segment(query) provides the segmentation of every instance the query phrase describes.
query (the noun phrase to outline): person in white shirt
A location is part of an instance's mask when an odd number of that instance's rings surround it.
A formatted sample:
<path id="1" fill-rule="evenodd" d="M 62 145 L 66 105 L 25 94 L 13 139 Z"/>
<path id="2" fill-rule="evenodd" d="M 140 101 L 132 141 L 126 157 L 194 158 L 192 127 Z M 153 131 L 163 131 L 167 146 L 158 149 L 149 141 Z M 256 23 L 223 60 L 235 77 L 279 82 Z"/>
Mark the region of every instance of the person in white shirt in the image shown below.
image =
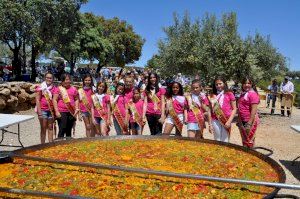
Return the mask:
<path id="1" fill-rule="evenodd" d="M 281 83 L 280 87 L 280 91 L 282 95 L 281 96 L 281 115 L 284 116 L 285 108 L 286 106 L 287 110 L 287 116 L 289 117 L 291 113 L 290 110 L 291 107 L 293 102 L 293 97 L 292 93 L 294 92 L 294 85 L 290 80 L 289 82 L 289 77 L 286 76 L 284 80 L 285 81 Z"/>

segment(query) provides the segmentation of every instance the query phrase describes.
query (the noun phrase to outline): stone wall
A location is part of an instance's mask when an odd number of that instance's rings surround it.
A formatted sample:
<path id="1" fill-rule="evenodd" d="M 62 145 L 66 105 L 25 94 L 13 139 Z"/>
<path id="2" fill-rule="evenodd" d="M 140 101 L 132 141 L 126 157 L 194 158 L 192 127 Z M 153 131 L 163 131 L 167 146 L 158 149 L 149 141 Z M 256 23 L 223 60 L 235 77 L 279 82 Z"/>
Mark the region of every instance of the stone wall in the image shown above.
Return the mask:
<path id="1" fill-rule="evenodd" d="M 0 112 L 13 112 L 23 110 L 27 110 L 35 106 L 35 90 L 36 84 L 34 84 L 26 82 L 6 82 L 8 83 L 0 84 Z"/>

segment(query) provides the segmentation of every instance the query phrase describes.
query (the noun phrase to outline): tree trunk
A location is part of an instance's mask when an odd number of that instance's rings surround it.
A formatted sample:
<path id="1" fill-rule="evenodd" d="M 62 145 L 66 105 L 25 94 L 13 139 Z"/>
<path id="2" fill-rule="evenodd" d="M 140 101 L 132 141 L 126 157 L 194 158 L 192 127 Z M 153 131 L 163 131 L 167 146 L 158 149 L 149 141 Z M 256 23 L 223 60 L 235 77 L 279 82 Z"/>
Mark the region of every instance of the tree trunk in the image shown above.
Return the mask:
<path id="1" fill-rule="evenodd" d="M 22 51 L 23 49 L 22 62 L 22 72 L 25 73 L 26 71 L 27 60 L 26 57 L 26 46 L 25 39 L 23 39 L 23 44 Z"/>
<path id="2" fill-rule="evenodd" d="M 74 54 L 72 52 L 70 62 L 69 61 L 70 66 L 70 71 L 71 77 L 74 73 L 74 68 L 76 63 L 76 59 Z"/>
<path id="3" fill-rule="evenodd" d="M 13 74 L 15 74 L 15 80 L 22 80 L 21 71 L 21 63 L 19 58 L 19 54 L 20 48 L 17 48 L 13 49 L 13 58 L 12 62 L 13 70 Z"/>
<path id="4" fill-rule="evenodd" d="M 70 62 L 70 74 L 73 75 L 74 74 L 74 70 L 76 62 L 77 61 L 73 60 Z"/>
<path id="5" fill-rule="evenodd" d="M 31 81 L 35 82 L 37 76 L 36 67 L 36 57 L 38 53 L 38 51 L 36 47 L 34 46 L 36 45 L 32 45 L 31 60 L 31 66 L 32 72 L 31 77 Z"/>
<path id="6" fill-rule="evenodd" d="M 96 74 L 100 74 L 99 73 L 102 67 L 103 67 L 105 66 L 100 64 L 102 63 L 99 61 L 97 65 Z"/>

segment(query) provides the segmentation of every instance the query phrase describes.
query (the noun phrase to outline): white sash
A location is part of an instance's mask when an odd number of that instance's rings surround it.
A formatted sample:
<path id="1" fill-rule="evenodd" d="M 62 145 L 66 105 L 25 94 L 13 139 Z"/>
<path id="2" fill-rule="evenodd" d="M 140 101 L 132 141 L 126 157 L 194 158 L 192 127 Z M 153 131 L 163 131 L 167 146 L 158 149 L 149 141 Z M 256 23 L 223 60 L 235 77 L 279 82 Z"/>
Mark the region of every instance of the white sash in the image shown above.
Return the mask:
<path id="1" fill-rule="evenodd" d="M 201 104 L 201 103 L 199 99 L 200 96 L 199 96 L 192 94 L 191 97 L 193 102 L 195 102 L 200 108 Z"/>
<path id="2" fill-rule="evenodd" d="M 220 92 L 217 96 L 217 99 L 220 105 L 220 107 L 223 107 L 224 97 L 224 91 Z"/>
<path id="3" fill-rule="evenodd" d="M 103 99 L 105 95 L 106 94 L 95 94 L 98 99 L 99 102 L 102 106 L 103 102 Z"/>
<path id="4" fill-rule="evenodd" d="M 112 102 L 113 102 L 114 105 L 117 101 L 120 95 L 116 95 Z"/>
<path id="5" fill-rule="evenodd" d="M 45 81 L 41 83 L 40 88 L 39 90 L 43 92 L 41 93 L 43 93 L 47 92 L 51 100 L 52 98 L 52 94 L 50 90 L 53 88 L 53 85 L 47 86 L 46 82 Z"/>
<path id="6" fill-rule="evenodd" d="M 185 101 L 185 97 L 183 96 L 174 96 L 172 97 L 173 101 L 176 100 L 183 106 Z"/>

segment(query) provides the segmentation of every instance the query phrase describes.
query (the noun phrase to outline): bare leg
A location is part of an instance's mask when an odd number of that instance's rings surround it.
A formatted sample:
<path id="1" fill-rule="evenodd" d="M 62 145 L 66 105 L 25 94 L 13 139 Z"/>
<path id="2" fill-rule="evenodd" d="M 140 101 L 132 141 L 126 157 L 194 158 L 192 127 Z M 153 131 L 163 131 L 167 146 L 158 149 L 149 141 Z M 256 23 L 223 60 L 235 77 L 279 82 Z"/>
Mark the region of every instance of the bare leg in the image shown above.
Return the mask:
<path id="1" fill-rule="evenodd" d="M 101 131 L 100 124 L 96 124 L 95 126 L 96 132 L 97 135 L 101 135 Z"/>
<path id="2" fill-rule="evenodd" d="M 138 130 L 134 129 L 131 130 L 132 134 L 133 135 L 138 135 Z"/>
<path id="3" fill-rule="evenodd" d="M 40 135 L 41 143 L 44 144 L 46 139 L 46 136 L 47 126 L 48 128 L 47 123 L 48 125 L 47 119 L 43 118 L 42 120 L 41 133 Z"/>
<path id="4" fill-rule="evenodd" d="M 167 135 L 165 136 L 170 135 L 171 132 L 174 126 L 173 124 L 166 123 L 165 126 L 163 133 L 163 135 Z"/>
<path id="5" fill-rule="evenodd" d="M 84 115 L 83 119 L 85 126 L 86 131 L 86 135 L 87 137 L 91 137 L 91 125 L 89 117 L 85 117 Z"/>
<path id="6" fill-rule="evenodd" d="M 95 137 L 96 131 L 95 125 L 94 125 L 92 117 L 90 115 L 89 119 L 91 127 L 91 132 L 90 130 L 91 134 L 90 133 L 91 137 Z"/>
<path id="7" fill-rule="evenodd" d="M 103 123 L 102 121 L 100 125 L 101 131 L 101 135 L 104 136 L 109 136 L 108 132 L 108 128 L 105 121 Z"/>
<path id="8" fill-rule="evenodd" d="M 53 124 L 54 120 L 52 119 L 48 119 L 48 125 L 47 123 L 48 127 L 48 142 L 53 142 L 53 136 L 54 138 L 53 133 Z"/>
<path id="9" fill-rule="evenodd" d="M 192 130 L 188 130 L 188 137 L 193 138 L 197 137 L 196 136 L 196 132 L 198 131 Z"/>

